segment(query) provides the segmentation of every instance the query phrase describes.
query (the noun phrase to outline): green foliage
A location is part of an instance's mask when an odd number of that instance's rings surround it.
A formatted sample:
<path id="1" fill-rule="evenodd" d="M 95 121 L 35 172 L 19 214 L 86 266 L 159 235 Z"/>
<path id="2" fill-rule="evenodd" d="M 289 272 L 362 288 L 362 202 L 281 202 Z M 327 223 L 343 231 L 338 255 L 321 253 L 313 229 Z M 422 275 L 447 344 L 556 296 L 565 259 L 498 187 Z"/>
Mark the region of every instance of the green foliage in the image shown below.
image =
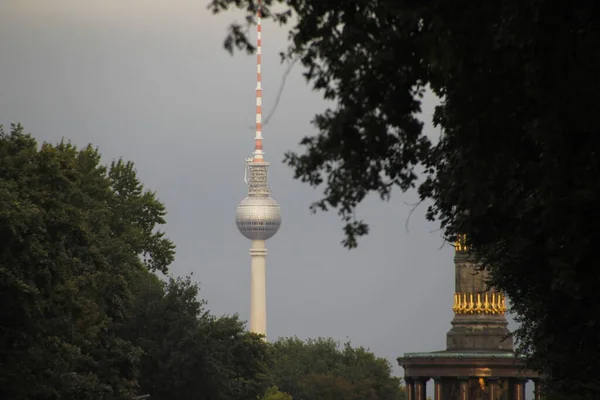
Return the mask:
<path id="1" fill-rule="evenodd" d="M 244 399 L 257 398 L 266 390 L 267 346 L 260 338 L 245 332 L 244 325 L 237 317 L 213 317 L 204 307 L 206 303 L 198 298 L 199 288 L 188 278 L 170 279 L 164 283 L 146 271 L 142 271 L 137 279 L 138 283 L 135 303 L 131 310 L 131 318 L 122 330 L 122 335 L 143 350 L 140 365 L 140 391 L 152 394 L 153 399 L 164 400 L 180 398 L 197 400 L 210 399 Z"/>
<path id="2" fill-rule="evenodd" d="M 304 341 L 297 338 L 282 338 L 272 344 L 270 369 L 273 382 L 283 391 L 295 399 L 312 400 L 310 399 L 328 400 L 343 399 L 404 400 L 404 392 L 400 385 L 400 379 L 391 375 L 391 366 L 387 360 L 375 356 L 367 350 L 361 347 L 354 348 L 347 342 L 342 348 L 334 340 L 321 338 Z"/>
<path id="3" fill-rule="evenodd" d="M 290 21 L 290 46 L 283 56 L 300 58 L 309 82 L 337 105 L 314 118 L 317 135 L 303 139 L 304 154 L 289 153 L 286 158 L 297 178 L 316 186 L 324 184 L 324 198 L 312 206 L 317 209 L 337 208 L 346 224 L 345 246 L 354 247 L 358 236 L 369 232 L 365 222 L 354 219 L 354 208 L 371 191 L 388 200 L 393 187 L 405 190 L 419 184 L 420 198 L 433 201 L 427 217 L 439 220 L 450 242 L 460 233 L 467 233 L 467 240 L 491 273 L 491 283 L 508 295 L 521 324 L 517 337 L 521 351 L 529 356 L 531 366 L 546 373 L 550 391 L 569 399 L 598 397 L 600 393 L 599 363 L 600 343 L 600 275 L 589 271 L 589 265 L 595 265 L 600 215 L 596 210 L 600 201 L 598 148 L 600 139 L 595 127 L 600 103 L 600 82 L 595 75 L 600 63 L 600 25 L 595 24 L 593 2 L 587 1 L 572 5 L 544 0 L 499 2 L 375 0 L 295 1 L 263 0 L 265 16 L 273 3 L 285 3 L 287 10 L 271 16 L 282 24 Z M 435 111 L 434 122 L 444 130 L 439 143 L 433 144 L 423 135 L 421 123 L 416 119 L 422 93 L 427 84 L 444 101 Z M 251 23 L 257 1 L 213 0 L 211 6 L 215 13 L 234 5 L 245 10 Z M 233 25 L 225 46 L 252 50 L 242 27 Z M 421 164 L 425 178 L 419 183 L 414 170 Z"/>
<path id="4" fill-rule="evenodd" d="M 164 233 L 154 230 L 156 226 L 164 224 L 166 212 L 163 204 L 158 201 L 154 192 L 145 191 L 137 176 L 133 162 L 112 161 L 108 174 L 114 199 L 110 204 L 110 210 L 113 217 L 111 227 L 120 240 L 125 241 L 135 254 L 142 258 L 146 267 L 150 270 L 166 273 L 168 267 L 174 259 L 174 244 L 164 237 Z"/>
<path id="5" fill-rule="evenodd" d="M 280 391 L 277 386 L 273 386 L 268 389 L 267 390 L 265 394 L 261 399 L 262 400 L 292 400 L 292 397 L 288 394 Z"/>
<path id="6" fill-rule="evenodd" d="M 34 139 L 24 133 L 21 126 L 13 125 L 9 135 L 0 129 L 0 278 L 0 286 L 2 330 L 0 348 L 0 397 L 14 399 L 52 399 L 56 398 L 101 399 L 129 397 L 136 389 L 136 366 L 140 353 L 133 345 L 115 335 L 116 325 L 121 322 L 131 299 L 129 274 L 141 265 L 136 253 L 121 240 L 119 233 L 111 229 L 110 218 L 121 218 L 110 206 L 118 207 L 121 200 L 114 197 L 105 167 L 101 166 L 99 152 L 89 146 L 79 151 L 69 143 L 61 142 L 55 146 L 45 143 L 39 149 Z"/>

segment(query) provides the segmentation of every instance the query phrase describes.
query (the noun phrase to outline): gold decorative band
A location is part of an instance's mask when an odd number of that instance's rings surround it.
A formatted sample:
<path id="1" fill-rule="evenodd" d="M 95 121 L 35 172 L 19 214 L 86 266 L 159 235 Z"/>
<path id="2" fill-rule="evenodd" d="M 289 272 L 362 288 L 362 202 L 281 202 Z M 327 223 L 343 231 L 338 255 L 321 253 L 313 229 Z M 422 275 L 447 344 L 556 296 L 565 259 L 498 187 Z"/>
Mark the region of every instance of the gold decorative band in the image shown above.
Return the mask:
<path id="1" fill-rule="evenodd" d="M 453 311 L 457 314 L 490 314 L 494 315 L 503 314 L 507 311 L 505 296 L 499 293 L 492 292 L 476 293 L 455 293 L 454 300 Z"/>
<path id="2" fill-rule="evenodd" d="M 469 247 L 467 246 L 465 242 L 466 236 L 463 234 L 459 235 L 458 235 L 457 239 L 454 245 L 456 253 L 457 252 L 465 252 L 469 251 Z"/>

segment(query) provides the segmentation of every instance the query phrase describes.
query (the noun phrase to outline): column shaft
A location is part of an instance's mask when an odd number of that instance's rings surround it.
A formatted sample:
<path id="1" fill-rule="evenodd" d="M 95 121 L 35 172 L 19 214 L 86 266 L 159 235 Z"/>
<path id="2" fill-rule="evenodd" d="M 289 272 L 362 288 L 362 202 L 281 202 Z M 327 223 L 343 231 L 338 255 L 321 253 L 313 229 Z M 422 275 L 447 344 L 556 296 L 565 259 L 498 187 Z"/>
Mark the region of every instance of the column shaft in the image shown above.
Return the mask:
<path id="1" fill-rule="evenodd" d="M 415 400 L 414 385 L 413 380 L 414 379 L 405 377 L 406 393 L 406 399 L 409 400 Z"/>
<path id="2" fill-rule="evenodd" d="M 426 378 L 417 378 L 419 379 L 415 379 L 414 385 L 415 389 L 415 400 L 427 400 L 426 389 L 426 383 L 428 379 Z"/>
<path id="3" fill-rule="evenodd" d="M 459 399 L 462 400 L 469 400 L 468 396 L 469 394 L 469 384 L 468 380 L 465 379 L 461 379 L 460 382 Z"/>
<path id="4" fill-rule="evenodd" d="M 489 379 L 488 382 L 489 398 L 493 400 L 496 400 L 497 396 L 498 387 L 498 383 L 496 379 Z"/>
<path id="5" fill-rule="evenodd" d="M 513 388 L 513 400 L 525 400 L 525 381 L 520 379 L 515 379 L 512 384 Z"/>
<path id="6" fill-rule="evenodd" d="M 434 400 L 442 400 L 442 382 L 440 378 L 436 378 L 434 382 Z"/>

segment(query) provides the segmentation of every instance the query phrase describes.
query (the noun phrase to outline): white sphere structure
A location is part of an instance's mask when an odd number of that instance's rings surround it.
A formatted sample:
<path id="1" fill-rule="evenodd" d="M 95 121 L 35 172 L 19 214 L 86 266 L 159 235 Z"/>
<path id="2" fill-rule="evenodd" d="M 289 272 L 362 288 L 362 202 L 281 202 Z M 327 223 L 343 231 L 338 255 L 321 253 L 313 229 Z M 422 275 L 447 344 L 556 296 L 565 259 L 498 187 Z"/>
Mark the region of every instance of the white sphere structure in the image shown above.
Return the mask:
<path id="1" fill-rule="evenodd" d="M 282 221 L 280 208 L 276 201 L 271 197 L 255 196 L 249 196 L 241 201 L 236 210 L 235 222 L 241 234 L 251 240 L 266 240 L 274 236 L 280 228 Z"/>

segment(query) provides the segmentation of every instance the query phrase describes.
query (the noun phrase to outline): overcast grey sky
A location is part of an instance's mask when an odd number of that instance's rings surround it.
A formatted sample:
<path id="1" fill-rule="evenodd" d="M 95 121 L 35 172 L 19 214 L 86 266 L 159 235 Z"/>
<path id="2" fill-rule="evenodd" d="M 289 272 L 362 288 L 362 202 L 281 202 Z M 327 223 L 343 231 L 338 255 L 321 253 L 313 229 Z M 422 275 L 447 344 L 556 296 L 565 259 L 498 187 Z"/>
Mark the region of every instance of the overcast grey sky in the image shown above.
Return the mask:
<path id="1" fill-rule="evenodd" d="M 81 146 L 91 143 L 98 145 L 106 163 L 118 157 L 134 161 L 145 186 L 156 191 L 169 210 L 166 232 L 177 245 L 177 257 L 171 271 L 181 276 L 193 272 L 212 311 L 218 314 L 239 313 L 246 320 L 249 313 L 249 242 L 236 229 L 234 217 L 236 206 L 248 190 L 243 181 L 244 159 L 251 155 L 254 117 L 255 58 L 240 53 L 232 57 L 221 47 L 228 23 L 244 17 L 236 11 L 214 17 L 206 8 L 207 0 L 0 0 L 0 125 L 18 121 L 39 140 L 55 142 L 64 137 Z M 268 242 L 268 338 L 296 335 L 302 338 L 325 336 L 362 345 L 389 359 L 401 375 L 395 359 L 404 352 L 444 350 L 446 333 L 451 326 L 454 277 L 453 249 L 442 241 L 437 225 L 424 221 L 425 206 L 415 210 L 407 231 L 404 226 L 417 194 L 397 194 L 389 204 L 371 198 L 358 211 L 371 225 L 371 234 L 360 242 L 359 248 L 350 252 L 341 246 L 341 223 L 335 213 L 310 214 L 307 206 L 321 194 L 292 178 L 292 171 L 281 163 L 285 150 L 296 149 L 300 139 L 315 132 L 309 120 L 326 106 L 319 93 L 309 90 L 297 65 L 291 72 L 278 111 L 264 130 L 266 159 L 271 162 L 270 179 L 274 197 L 281 205 L 284 221 L 280 232 Z M 279 64 L 278 51 L 284 48 L 287 32 L 267 21 L 263 28 L 264 110 L 271 110 L 285 67 Z M 422 118 L 429 122 L 435 99 L 427 97 Z M 428 123 L 428 134 L 438 135 Z"/>

